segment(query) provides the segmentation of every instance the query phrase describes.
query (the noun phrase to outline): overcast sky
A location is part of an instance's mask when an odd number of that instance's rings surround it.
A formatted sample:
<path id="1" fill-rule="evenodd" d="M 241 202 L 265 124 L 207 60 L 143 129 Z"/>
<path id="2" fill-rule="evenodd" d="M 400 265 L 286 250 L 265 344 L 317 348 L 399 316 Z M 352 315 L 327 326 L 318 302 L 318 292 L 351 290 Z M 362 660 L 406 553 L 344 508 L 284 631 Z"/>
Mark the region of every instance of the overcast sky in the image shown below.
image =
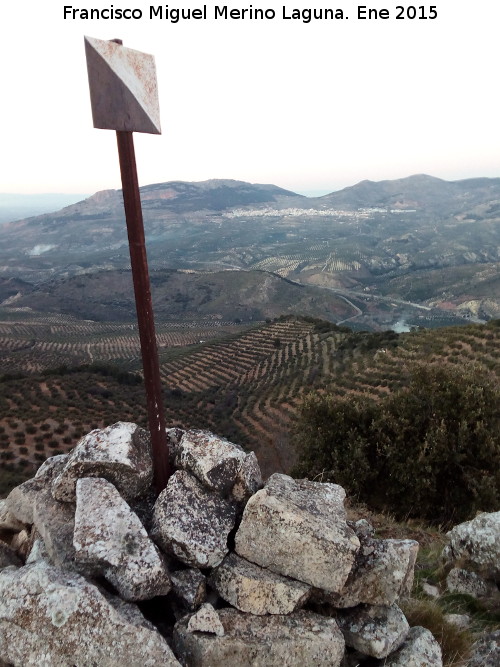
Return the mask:
<path id="1" fill-rule="evenodd" d="M 298 192 L 335 190 L 367 178 L 377 180 L 426 173 L 447 179 L 500 175 L 498 27 L 500 23 L 500 3 L 495 0 L 434 0 L 438 16 L 433 20 L 395 20 L 397 1 L 373 1 L 369 7 L 390 9 L 390 20 L 359 20 L 354 0 L 298 2 L 254 1 L 253 8 L 276 9 L 275 20 L 213 20 L 214 1 L 207 3 L 208 20 L 172 22 L 149 18 L 149 4 L 140 0 L 114 1 L 113 7 L 142 9 L 142 20 L 87 20 L 62 18 L 65 0 L 2 2 L 0 10 L 0 50 L 2 70 L 0 192 L 91 192 L 121 186 L 114 132 L 92 128 L 83 35 L 106 39 L 121 37 L 126 46 L 156 55 L 163 136 L 135 135 L 140 183 L 227 178 L 278 185 Z M 349 20 L 317 20 L 309 23 L 281 18 L 283 5 L 291 15 L 293 7 L 337 7 L 343 9 Z M 89 0 L 85 3 L 71 6 L 82 9 L 111 7 L 111 3 Z M 180 0 L 169 7 L 195 8 L 204 6 L 196 0 Z M 229 7 L 242 9 L 252 6 L 243 2 L 229 2 Z"/>

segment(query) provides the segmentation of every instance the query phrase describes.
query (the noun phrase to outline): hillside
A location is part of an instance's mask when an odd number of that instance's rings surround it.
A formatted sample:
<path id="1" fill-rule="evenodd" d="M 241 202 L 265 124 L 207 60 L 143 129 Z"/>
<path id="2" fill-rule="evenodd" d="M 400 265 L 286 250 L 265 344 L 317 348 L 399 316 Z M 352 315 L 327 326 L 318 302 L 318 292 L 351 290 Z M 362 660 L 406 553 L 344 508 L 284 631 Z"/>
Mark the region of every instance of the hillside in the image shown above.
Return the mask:
<path id="1" fill-rule="evenodd" d="M 269 271 L 298 283 L 337 289 L 348 299 L 357 292 L 371 298 L 369 306 L 362 302 L 358 324 L 377 330 L 404 318 L 413 324 L 415 309 L 409 286 L 425 282 L 425 298 L 417 301 L 417 307 L 435 309 L 442 318 L 472 317 L 483 321 L 496 316 L 500 303 L 498 292 L 489 293 L 491 281 L 484 268 L 498 273 L 500 266 L 500 179 L 481 178 L 450 182 L 422 174 L 392 181 L 364 182 L 323 197 L 307 198 L 275 186 L 250 184 L 239 181 L 215 180 L 198 183 L 163 183 L 141 187 L 150 268 L 155 269 L 207 270 L 236 269 Z M 85 200 L 54 213 L 2 226 L 3 243 L 0 252 L 0 275 L 6 278 L 18 278 L 34 284 L 95 271 L 128 268 L 129 258 L 121 191 L 102 191 Z M 443 295 L 439 271 L 445 271 L 449 290 Z M 473 279 L 476 290 L 471 293 L 463 276 Z"/>
<path id="2" fill-rule="evenodd" d="M 349 318 L 356 314 L 356 309 L 334 293 L 320 292 L 313 287 L 293 283 L 276 275 L 261 271 L 196 272 L 158 270 L 151 273 L 151 287 L 156 319 L 160 322 L 169 321 L 261 321 L 283 314 L 300 313 L 333 321 L 337 321 Z M 5 282 L 2 289 L 9 294 L 7 313 L 28 308 L 39 313 L 67 314 L 82 319 L 102 321 L 134 321 L 136 313 L 131 271 L 104 271 L 45 282 L 29 289 L 18 281 Z M 12 296 L 18 287 L 17 296 Z"/>
<path id="3" fill-rule="evenodd" d="M 169 345 L 160 348 L 161 373 L 164 387 L 167 422 L 171 425 L 207 428 L 255 450 L 265 473 L 290 469 L 295 460 L 289 444 L 290 425 L 304 394 L 311 390 L 327 391 L 343 395 L 352 393 L 374 397 L 381 396 L 406 384 L 408 366 L 416 362 L 462 364 L 467 361 L 479 364 L 486 372 L 500 379 L 500 328 L 495 323 L 397 334 L 388 332 L 378 334 L 354 333 L 326 322 L 305 319 L 283 318 L 278 321 L 243 329 L 236 327 L 221 337 L 200 343 L 201 330 L 192 331 L 194 343 L 187 347 Z M 125 419 L 145 424 L 144 394 L 135 376 L 109 367 L 93 366 L 71 370 L 54 369 L 41 374 L 37 371 L 26 377 L 5 375 L 0 383 L 0 460 L 5 464 L 21 462 L 26 467 L 54 453 L 71 448 L 80 436 L 91 428 Z M 96 362 L 99 348 L 106 352 L 108 362 L 118 362 L 123 371 L 139 371 L 140 362 L 127 337 L 119 327 L 114 331 L 110 326 L 105 336 L 89 338 L 83 351 L 94 350 Z M 68 351 L 72 338 L 60 322 L 47 325 L 65 337 Z M 32 350 L 19 348 L 15 353 L 20 362 L 25 355 L 33 361 Z M 66 361 L 71 357 L 57 354 L 51 360 Z M 73 340 L 82 334 L 73 330 Z"/>

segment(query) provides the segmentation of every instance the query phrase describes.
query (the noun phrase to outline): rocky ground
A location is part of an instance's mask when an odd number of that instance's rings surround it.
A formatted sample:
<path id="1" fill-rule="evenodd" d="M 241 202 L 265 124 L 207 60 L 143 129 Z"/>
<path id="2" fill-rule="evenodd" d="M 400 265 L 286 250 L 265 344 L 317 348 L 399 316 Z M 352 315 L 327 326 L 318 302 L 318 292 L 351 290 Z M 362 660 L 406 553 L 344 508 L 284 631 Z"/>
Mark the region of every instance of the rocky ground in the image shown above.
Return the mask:
<path id="1" fill-rule="evenodd" d="M 45 461 L 34 478 L 16 487 L 0 505 L 0 664 L 21 666 L 159 665 L 212 666 L 288 665 L 437 667 L 441 665 L 497 666 L 500 656 L 500 633 L 491 622 L 475 628 L 473 614 L 450 614 L 441 625 L 456 646 L 447 647 L 443 633 L 431 632 L 428 622 L 413 622 L 417 601 L 426 611 L 446 594 L 497 604 L 500 554 L 500 512 L 485 514 L 450 531 L 440 557 L 440 575 L 417 562 L 419 542 L 403 536 L 379 536 L 368 519 L 345 513 L 345 491 L 338 485 L 293 479 L 283 474 L 273 474 L 264 485 L 255 455 L 209 432 L 169 429 L 170 456 L 174 471 L 166 488 L 158 496 L 152 488 L 152 463 L 147 433 L 133 423 L 121 422 L 86 435 L 71 452 Z M 423 543 L 426 555 L 432 540 Z"/>

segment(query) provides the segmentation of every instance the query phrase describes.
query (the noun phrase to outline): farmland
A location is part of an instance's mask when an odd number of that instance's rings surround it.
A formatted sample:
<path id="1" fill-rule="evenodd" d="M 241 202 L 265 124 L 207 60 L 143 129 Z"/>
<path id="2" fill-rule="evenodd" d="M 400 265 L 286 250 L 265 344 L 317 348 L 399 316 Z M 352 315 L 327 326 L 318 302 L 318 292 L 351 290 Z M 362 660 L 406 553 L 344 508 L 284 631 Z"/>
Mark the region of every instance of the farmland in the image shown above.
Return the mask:
<path id="1" fill-rule="evenodd" d="M 489 324 L 416 331 L 400 334 L 390 331 L 377 333 L 357 332 L 312 318 L 284 317 L 247 326 L 225 323 L 211 327 L 193 322 L 185 327 L 162 324 L 158 327 L 159 355 L 167 423 L 186 428 L 208 428 L 256 452 L 265 473 L 290 469 L 295 459 L 290 447 L 290 426 L 305 393 L 312 391 L 379 397 L 404 385 L 411 365 L 418 362 L 460 364 L 469 362 L 477 364 L 486 373 L 500 378 L 500 329 L 495 321 Z M 66 321 L 54 316 L 34 320 L 27 317 L 0 323 L 2 376 L 0 384 L 0 460 L 4 468 L 31 470 L 48 456 L 69 450 L 89 430 L 121 420 L 147 424 L 137 334 L 131 324 Z"/>

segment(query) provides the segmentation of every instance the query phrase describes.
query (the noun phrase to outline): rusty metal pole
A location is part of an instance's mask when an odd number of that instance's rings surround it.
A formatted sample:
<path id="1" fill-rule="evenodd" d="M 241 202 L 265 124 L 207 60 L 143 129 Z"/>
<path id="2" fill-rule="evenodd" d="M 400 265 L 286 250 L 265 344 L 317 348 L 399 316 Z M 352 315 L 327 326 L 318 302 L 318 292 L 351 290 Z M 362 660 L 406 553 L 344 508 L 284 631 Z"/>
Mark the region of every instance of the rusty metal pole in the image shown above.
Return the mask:
<path id="1" fill-rule="evenodd" d="M 150 284 L 145 243 L 145 238 L 132 131 L 116 131 L 117 138 L 125 212 L 138 323 L 147 402 L 148 419 L 152 445 L 154 469 L 154 484 L 158 494 L 166 487 L 170 475 L 161 383 Z"/>
<path id="2" fill-rule="evenodd" d="M 133 131 L 161 134 L 156 73 L 154 57 L 148 54 L 125 48 L 119 39 L 105 41 L 85 36 L 85 45 L 91 102 L 94 127 L 116 130 L 127 228 L 145 383 L 148 416 L 153 456 L 154 484 L 158 494 L 166 487 L 170 471 L 156 339 L 140 197 L 133 140 Z"/>

